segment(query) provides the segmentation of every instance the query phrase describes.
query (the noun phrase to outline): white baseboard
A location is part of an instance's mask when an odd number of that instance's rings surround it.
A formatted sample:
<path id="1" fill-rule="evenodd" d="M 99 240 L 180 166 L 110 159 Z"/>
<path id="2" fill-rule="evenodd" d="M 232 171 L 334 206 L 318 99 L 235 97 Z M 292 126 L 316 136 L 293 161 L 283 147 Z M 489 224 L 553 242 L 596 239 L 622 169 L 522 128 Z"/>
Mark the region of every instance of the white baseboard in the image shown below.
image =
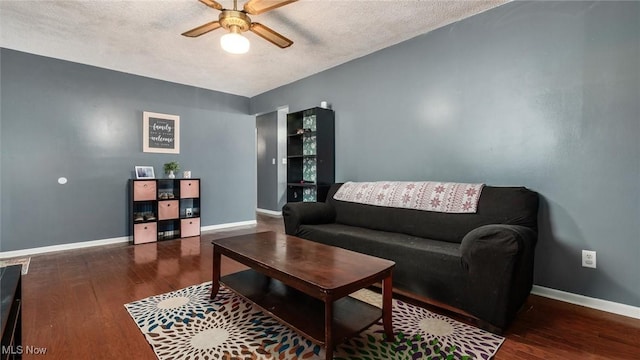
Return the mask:
<path id="1" fill-rule="evenodd" d="M 0 252 L 0 259 L 28 256 L 57 251 L 61 251 L 78 249 L 97 246 L 101 246 L 129 242 L 131 238 L 130 236 L 123 237 L 104 239 L 56 245 L 19 250 Z M 258 221 L 254 220 L 247 221 L 221 224 L 201 227 L 201 231 L 205 231 L 216 230 L 234 227 L 256 225 Z"/>
<path id="2" fill-rule="evenodd" d="M 130 242 L 130 237 L 128 236 L 123 237 L 104 239 L 56 245 L 33 248 L 11 251 L 0 252 L 0 259 L 5 258 L 21 257 L 57 251 L 61 251 L 85 248 L 89 247 L 100 246 Z"/>
<path id="3" fill-rule="evenodd" d="M 535 285 L 534 284 L 531 293 L 537 295 L 561 301 L 583 306 L 603 311 L 625 316 L 633 318 L 640 319 L 640 307 L 638 307 L 590 297 Z"/>
<path id="4" fill-rule="evenodd" d="M 230 228 L 235 227 L 252 226 L 257 224 L 257 220 L 250 220 L 246 221 L 221 224 L 205 226 L 201 227 L 201 232 Z"/>
<path id="5" fill-rule="evenodd" d="M 282 212 L 280 211 L 276 211 L 264 209 L 257 208 L 255 212 L 270 216 L 280 217 L 282 216 Z"/>

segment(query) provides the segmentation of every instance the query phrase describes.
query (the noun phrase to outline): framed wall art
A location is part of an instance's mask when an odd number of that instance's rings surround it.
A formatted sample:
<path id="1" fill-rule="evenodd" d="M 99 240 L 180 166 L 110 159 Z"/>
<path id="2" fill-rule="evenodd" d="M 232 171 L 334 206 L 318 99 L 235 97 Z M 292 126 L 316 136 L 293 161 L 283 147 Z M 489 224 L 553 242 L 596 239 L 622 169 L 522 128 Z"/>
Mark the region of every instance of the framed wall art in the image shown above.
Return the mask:
<path id="1" fill-rule="evenodd" d="M 151 166 L 135 166 L 135 171 L 136 179 L 154 179 L 155 177 L 154 172 L 154 168 Z"/>
<path id="2" fill-rule="evenodd" d="M 180 117 L 176 115 L 171 115 L 144 111 L 143 114 L 143 152 L 180 154 Z"/>

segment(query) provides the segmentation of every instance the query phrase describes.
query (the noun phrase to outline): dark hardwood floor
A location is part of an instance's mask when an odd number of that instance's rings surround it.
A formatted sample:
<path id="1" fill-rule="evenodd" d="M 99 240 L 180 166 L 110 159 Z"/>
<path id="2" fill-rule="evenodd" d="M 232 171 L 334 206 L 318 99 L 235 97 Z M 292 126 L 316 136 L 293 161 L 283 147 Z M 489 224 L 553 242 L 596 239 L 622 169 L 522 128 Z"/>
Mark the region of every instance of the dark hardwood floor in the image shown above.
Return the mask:
<path id="1" fill-rule="evenodd" d="M 258 215 L 258 225 L 204 234 L 199 237 L 133 246 L 123 244 L 46 254 L 32 257 L 29 273 L 23 277 L 23 346 L 46 348 L 46 355 L 25 354 L 24 359 L 155 359 L 155 355 L 125 309 L 125 303 L 211 280 L 212 256 L 211 239 L 268 230 L 283 231 L 282 219 Z M 640 321 L 532 295 L 516 320 L 504 335 L 507 339 L 494 359 L 640 359 Z M 243 269 L 241 265 L 223 257 L 222 272 L 226 274 Z"/>

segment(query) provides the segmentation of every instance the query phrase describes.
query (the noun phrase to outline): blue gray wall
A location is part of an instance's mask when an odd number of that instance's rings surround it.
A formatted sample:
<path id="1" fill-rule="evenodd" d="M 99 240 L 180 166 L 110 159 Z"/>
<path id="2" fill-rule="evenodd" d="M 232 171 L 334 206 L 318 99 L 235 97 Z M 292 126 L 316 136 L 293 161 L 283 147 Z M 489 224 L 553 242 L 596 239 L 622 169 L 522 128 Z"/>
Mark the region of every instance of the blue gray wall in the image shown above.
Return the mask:
<path id="1" fill-rule="evenodd" d="M 321 100 L 327 100 L 336 112 L 336 180 L 432 180 L 487 183 L 493 185 L 524 185 L 540 193 L 542 200 L 540 215 L 540 237 L 536 253 L 535 284 L 547 287 L 640 307 L 640 160 L 640 2 L 539 2 L 513 2 L 310 77 L 252 98 L 251 113 L 261 113 L 286 104 L 294 111 L 318 105 Z M 581 268 L 581 249 L 597 250 L 597 269 Z"/>
<path id="2" fill-rule="evenodd" d="M 202 178 L 202 226 L 255 220 L 255 118 L 249 115 L 249 98 L 241 97 L 8 50 L 0 49 L 0 86 L 2 90 L 0 119 L 1 151 L 1 226 L 0 251 L 6 251 L 84 241 L 128 236 L 127 201 L 127 180 L 133 177 L 134 165 L 154 165 L 156 177 L 163 177 L 162 164 L 176 159 L 183 170 L 192 170 L 192 176 Z M 142 152 L 142 111 L 150 111 L 181 116 L 181 154 L 155 154 Z M 59 185 L 56 180 L 63 175 L 69 179 L 67 185 Z"/>

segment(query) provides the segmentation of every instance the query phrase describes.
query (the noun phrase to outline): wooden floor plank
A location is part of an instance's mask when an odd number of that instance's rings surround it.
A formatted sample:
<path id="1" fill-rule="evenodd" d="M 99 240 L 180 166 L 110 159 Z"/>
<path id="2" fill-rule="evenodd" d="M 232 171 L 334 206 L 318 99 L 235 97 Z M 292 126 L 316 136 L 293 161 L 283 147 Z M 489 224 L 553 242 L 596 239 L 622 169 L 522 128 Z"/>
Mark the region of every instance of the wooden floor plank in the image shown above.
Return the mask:
<path id="1" fill-rule="evenodd" d="M 47 348 L 47 356 L 25 355 L 23 359 L 156 359 L 155 354 L 125 309 L 123 304 L 211 280 L 212 247 L 210 241 L 214 239 L 268 230 L 283 232 L 282 219 L 258 215 L 258 225 L 208 233 L 199 237 L 138 245 L 119 244 L 33 256 L 28 274 L 23 277 L 23 345 Z M 624 317 L 532 295 L 505 334 L 507 339 L 494 358 L 498 360 L 599 359 L 640 360 L 640 320 Z M 246 269 L 243 265 L 223 257 L 221 269 L 224 275 Z M 442 310 L 446 316 L 457 316 Z"/>

